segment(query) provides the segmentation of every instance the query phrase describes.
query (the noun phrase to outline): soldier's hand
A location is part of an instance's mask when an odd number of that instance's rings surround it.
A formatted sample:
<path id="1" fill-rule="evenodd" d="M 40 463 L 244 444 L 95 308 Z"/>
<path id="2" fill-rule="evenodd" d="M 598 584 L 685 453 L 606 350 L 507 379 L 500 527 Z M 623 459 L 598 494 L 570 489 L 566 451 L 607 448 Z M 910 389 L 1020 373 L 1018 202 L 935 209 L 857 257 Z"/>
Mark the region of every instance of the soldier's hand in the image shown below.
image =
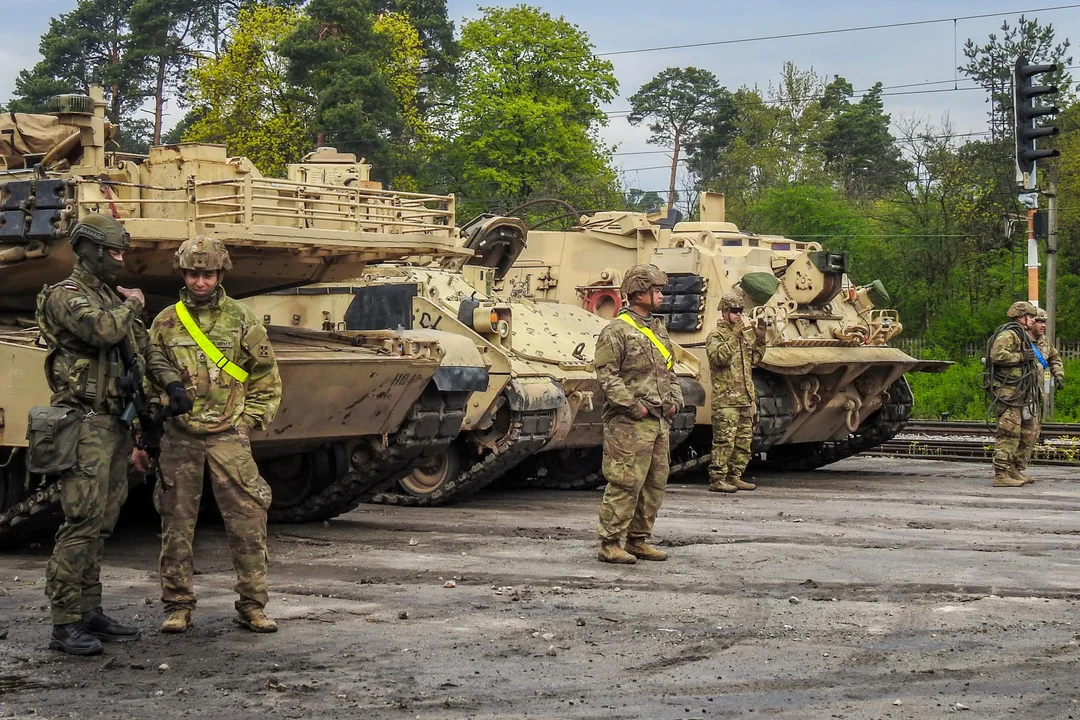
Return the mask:
<path id="1" fill-rule="evenodd" d="M 1022 349 L 1021 353 L 1024 361 L 1027 362 L 1033 362 L 1035 358 L 1033 349 L 1031 346 L 1027 346 Z"/>
<path id="2" fill-rule="evenodd" d="M 632 417 L 636 420 L 640 420 L 645 418 L 649 413 L 648 409 L 643 403 L 639 402 L 632 411 Z"/>
<path id="3" fill-rule="evenodd" d="M 135 469 L 139 472 L 147 472 L 150 468 L 151 463 L 149 455 L 146 450 L 135 448 L 132 452 L 130 460 Z"/>
<path id="4" fill-rule="evenodd" d="M 166 386 L 166 393 L 169 399 L 169 406 L 170 414 L 174 416 L 179 416 L 189 413 L 193 407 L 193 403 L 187 394 L 186 390 L 183 383 L 174 381 Z"/>
<path id="5" fill-rule="evenodd" d="M 125 299 L 133 297 L 138 300 L 141 304 L 145 305 L 145 297 L 142 291 L 136 288 L 131 289 L 125 288 L 121 286 L 117 286 L 116 291 Z"/>
<path id="6" fill-rule="evenodd" d="M 664 418 L 669 419 L 675 416 L 678 411 L 678 407 L 673 403 L 669 403 L 665 402 L 662 406 L 663 410 L 663 414 Z"/>
<path id="7" fill-rule="evenodd" d="M 1060 376 L 1057 376 L 1054 378 L 1055 388 L 1059 390 L 1063 388 L 1064 384 L 1064 378 Z"/>

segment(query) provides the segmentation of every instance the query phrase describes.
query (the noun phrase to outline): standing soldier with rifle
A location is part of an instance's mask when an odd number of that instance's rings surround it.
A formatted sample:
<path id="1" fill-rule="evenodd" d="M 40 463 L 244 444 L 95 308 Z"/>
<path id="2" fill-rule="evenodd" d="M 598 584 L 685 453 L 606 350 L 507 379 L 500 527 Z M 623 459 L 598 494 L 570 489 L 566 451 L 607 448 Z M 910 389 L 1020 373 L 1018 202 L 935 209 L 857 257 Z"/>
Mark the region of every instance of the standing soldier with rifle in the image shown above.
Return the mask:
<path id="1" fill-rule="evenodd" d="M 673 369 L 673 347 L 661 320 L 653 315 L 663 300 L 662 289 L 667 281 L 666 274 L 653 265 L 635 265 L 627 271 L 620 289 L 628 304 L 600 333 L 594 355 L 596 371 L 603 396 L 604 443 L 603 472 L 608 482 L 599 515 L 598 534 L 601 542 L 598 559 L 603 562 L 631 564 L 637 560 L 664 561 L 668 555 L 646 543 L 664 496 L 669 472 L 669 422 L 683 405 L 683 397 Z M 626 535 L 625 549 L 619 544 Z"/>
<path id="2" fill-rule="evenodd" d="M 101 640 L 133 640 L 139 637 L 138 629 L 120 624 L 103 613 L 100 573 L 105 538 L 110 536 L 128 491 L 128 460 L 132 439 L 120 380 L 126 375 L 121 356 L 148 372 L 155 383 L 167 390 L 173 412 L 182 413 L 192 408 L 179 377 L 161 352 L 150 345 L 148 334 L 139 317 L 146 302 L 140 289 L 111 288 L 122 268 L 131 237 L 114 218 L 94 213 L 76 224 L 68 236 L 76 258 L 74 271 L 66 280 L 42 290 L 37 299 L 37 321 L 48 348 L 45 363 L 46 377 L 53 393 L 50 408 L 34 408 L 31 421 L 31 465 L 67 466 L 60 475 L 60 497 L 65 519 L 56 536 L 54 550 L 46 570 L 46 593 L 50 599 L 53 629 L 49 647 L 81 656 L 102 652 Z M 70 426 L 72 442 L 52 446 L 53 458 L 44 458 L 47 441 L 65 418 L 78 423 Z"/>
<path id="3" fill-rule="evenodd" d="M 161 312 L 151 326 L 152 342 L 179 370 L 193 398 L 194 408 L 186 418 L 171 418 L 166 424 L 160 455 L 161 475 L 154 490 L 154 503 L 162 517 L 161 586 L 167 617 L 161 628 L 166 633 L 186 632 L 195 603 L 192 544 L 202 492 L 205 468 L 209 466 L 212 488 L 228 534 L 236 579 L 238 623 L 254 632 L 275 632 L 278 626 L 263 612 L 268 599 L 266 577 L 267 555 L 267 510 L 271 503 L 271 491 L 252 458 L 249 436 L 252 429 L 266 429 L 273 419 L 281 399 L 281 382 L 271 344 L 260 320 L 249 308 L 227 296 L 220 282 L 233 263 L 221 241 L 199 235 L 183 243 L 174 257 L 174 267 L 182 273 L 185 286 L 177 303 Z"/>

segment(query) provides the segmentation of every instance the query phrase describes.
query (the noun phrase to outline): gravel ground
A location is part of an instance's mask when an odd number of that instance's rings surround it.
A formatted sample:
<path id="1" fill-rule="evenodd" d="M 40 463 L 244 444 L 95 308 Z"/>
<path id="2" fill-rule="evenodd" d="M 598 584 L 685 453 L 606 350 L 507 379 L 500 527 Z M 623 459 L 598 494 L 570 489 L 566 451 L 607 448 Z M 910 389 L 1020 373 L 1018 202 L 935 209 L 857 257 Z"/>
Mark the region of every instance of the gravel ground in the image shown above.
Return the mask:
<path id="1" fill-rule="evenodd" d="M 433 510 L 366 506 L 326 525 L 271 527 L 271 613 L 282 625 L 277 635 L 255 636 L 234 625 L 227 543 L 220 525 L 200 528 L 196 554 L 200 600 L 193 629 L 183 636 L 163 636 L 155 570 L 158 538 L 151 527 L 124 528 L 107 548 L 106 610 L 142 628 L 140 642 L 107 645 L 105 655 L 73 659 L 47 649 L 48 615 L 42 592 L 46 548 L 0 553 L 0 627 L 10 630 L 0 645 L 0 717 L 215 718 L 872 718 L 937 718 L 965 712 L 973 718 L 1080 718 L 1078 680 L 1080 561 L 1076 553 L 1080 488 L 1069 468 L 1034 468 L 1037 484 L 1018 489 L 991 489 L 989 466 L 859 457 L 810 474 L 761 476 L 758 491 L 716 496 L 698 485 L 672 485 L 657 524 L 657 539 L 673 556 L 668 562 L 613 567 L 595 562 L 594 524 L 599 493 L 492 492 L 460 506 Z"/>

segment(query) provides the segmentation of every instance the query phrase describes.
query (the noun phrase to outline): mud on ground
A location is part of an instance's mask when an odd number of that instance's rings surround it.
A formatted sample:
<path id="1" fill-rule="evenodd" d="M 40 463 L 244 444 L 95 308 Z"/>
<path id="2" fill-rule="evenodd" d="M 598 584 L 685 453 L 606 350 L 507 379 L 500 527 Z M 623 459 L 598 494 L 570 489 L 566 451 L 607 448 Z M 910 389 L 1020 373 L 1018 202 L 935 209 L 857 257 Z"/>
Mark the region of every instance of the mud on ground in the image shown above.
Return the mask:
<path id="1" fill-rule="evenodd" d="M 965 712 L 973 718 L 1078 718 L 1080 560 L 1077 551 L 1080 486 L 1067 468 L 1035 468 L 1036 484 L 1020 489 L 991 489 L 988 466 L 859 458 L 814 473 L 761 477 L 758 491 L 719 496 L 693 485 L 672 485 L 657 524 L 657 539 L 673 556 L 668 562 L 613 567 L 595 562 L 594 527 L 599 493 L 493 492 L 460 506 L 433 510 L 366 506 L 326 525 L 272 526 L 271 613 L 282 625 L 277 635 L 256 636 L 232 624 L 232 575 L 221 526 L 200 527 L 196 555 L 200 598 L 193 630 L 182 636 L 161 636 L 156 569 L 157 537 L 152 527 L 123 529 L 106 550 L 106 611 L 143 629 L 139 643 L 107 645 L 105 655 L 73 659 L 47 649 L 48 614 L 42 588 L 47 547 L 0 554 L 0 649 L 0 716 L 144 718 L 718 718 L 937 718 Z"/>

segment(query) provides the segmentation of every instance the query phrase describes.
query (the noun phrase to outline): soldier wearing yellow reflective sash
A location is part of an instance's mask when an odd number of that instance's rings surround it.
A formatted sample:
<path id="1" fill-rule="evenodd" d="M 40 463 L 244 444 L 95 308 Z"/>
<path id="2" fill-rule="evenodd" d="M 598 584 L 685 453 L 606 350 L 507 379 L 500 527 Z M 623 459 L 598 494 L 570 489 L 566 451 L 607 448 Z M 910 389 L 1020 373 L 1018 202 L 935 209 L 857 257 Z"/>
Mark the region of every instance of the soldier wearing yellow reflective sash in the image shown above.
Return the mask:
<path id="1" fill-rule="evenodd" d="M 236 576 L 238 623 L 256 632 L 273 632 L 277 626 L 263 612 L 268 599 L 266 584 L 266 514 L 272 496 L 252 457 L 249 434 L 252 429 L 266 429 L 275 415 L 281 396 L 281 381 L 267 333 L 257 316 L 243 304 L 228 297 L 219 282 L 232 265 L 223 243 L 201 236 L 184 242 L 175 255 L 174 267 L 182 271 L 185 283 L 180 303 L 165 309 L 156 317 L 150 332 L 153 345 L 163 351 L 180 373 L 194 405 L 189 415 L 168 420 L 159 456 L 162 472 L 154 492 L 155 505 L 162 516 L 161 586 L 167 616 L 162 632 L 184 632 L 196 602 L 193 583 L 192 543 L 206 468 L 227 532 Z"/>
<path id="2" fill-rule="evenodd" d="M 673 347 L 661 320 L 651 315 L 662 302 L 662 287 L 667 281 L 666 275 L 653 265 L 636 265 L 627 272 L 622 285 L 622 293 L 628 304 L 599 335 L 595 355 L 596 372 L 604 398 L 604 448 L 603 471 L 608 482 L 599 515 L 598 533 L 601 543 L 598 557 L 603 562 L 632 563 L 637 560 L 665 560 L 668 555 L 646 543 L 664 496 L 669 468 L 669 421 L 683 405 L 683 398 L 673 370 Z M 620 544 L 625 535 L 625 550 Z"/>

